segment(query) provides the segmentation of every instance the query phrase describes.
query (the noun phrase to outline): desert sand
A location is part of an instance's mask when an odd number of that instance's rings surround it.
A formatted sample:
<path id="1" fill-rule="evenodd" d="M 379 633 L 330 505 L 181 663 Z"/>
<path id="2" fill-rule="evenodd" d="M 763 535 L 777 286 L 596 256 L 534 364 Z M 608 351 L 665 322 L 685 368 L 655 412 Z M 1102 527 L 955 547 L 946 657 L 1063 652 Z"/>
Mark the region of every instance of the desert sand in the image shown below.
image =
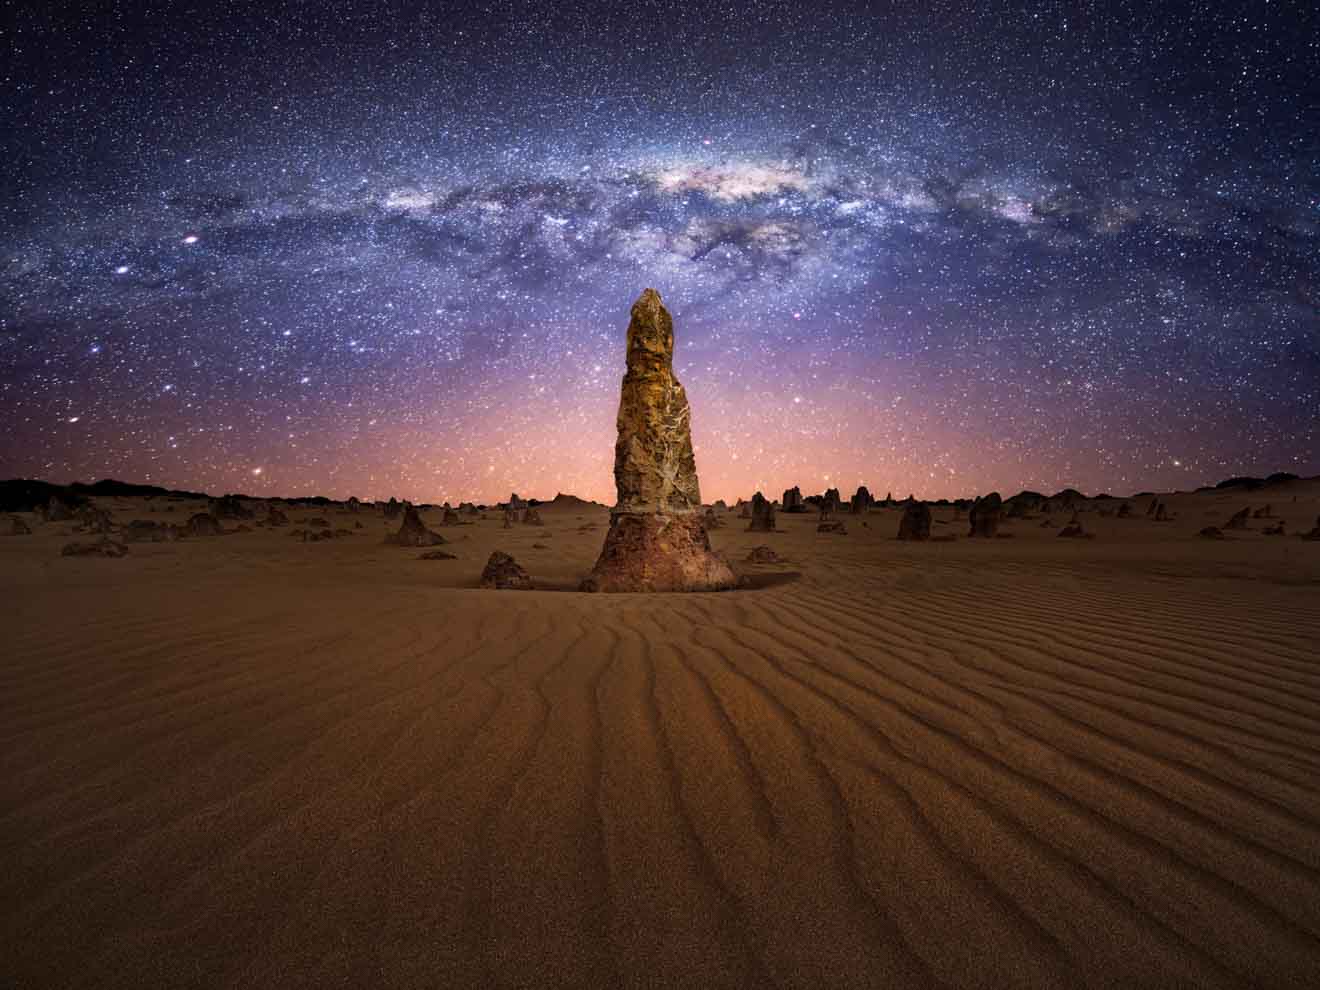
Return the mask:
<path id="1" fill-rule="evenodd" d="M 123 559 L 61 557 L 74 525 L 25 517 L 33 533 L 0 537 L 0 592 L 6 612 L 0 680 L 0 984 L 21 987 L 521 986 L 840 987 L 1316 987 L 1320 972 L 1320 543 L 1297 539 L 1320 515 L 1320 481 L 1299 481 L 1261 492 L 1213 491 L 1163 497 L 1175 519 L 1155 523 L 1137 498 L 1132 519 L 1081 513 L 1092 540 L 1057 539 L 1069 514 L 1005 521 L 1010 538 L 973 540 L 951 508 L 934 506 L 933 543 L 896 542 L 900 507 L 841 516 L 848 533 L 817 533 L 817 515 L 779 513 L 776 533 L 750 533 L 732 511 L 709 538 L 752 586 L 723 593 L 635 595 L 576 594 L 601 549 L 607 508 L 540 506 L 544 526 L 504 526 L 502 513 L 447 527 L 438 508 L 421 513 L 455 559 L 418 559 L 425 550 L 382 544 L 399 527 L 376 507 L 286 507 L 291 527 L 132 547 Z M 181 523 L 206 503 L 98 498 L 118 525 L 139 518 Z M 492 550 L 508 551 L 535 581 L 534 591 L 483 591 L 477 581 Z M 1195 534 L 1268 502 L 1287 527 L 1286 537 L 1263 536 L 1261 519 L 1216 541 Z M 288 534 L 312 516 L 353 534 L 310 544 Z M 745 563 L 758 545 L 772 546 L 784 563 Z"/>

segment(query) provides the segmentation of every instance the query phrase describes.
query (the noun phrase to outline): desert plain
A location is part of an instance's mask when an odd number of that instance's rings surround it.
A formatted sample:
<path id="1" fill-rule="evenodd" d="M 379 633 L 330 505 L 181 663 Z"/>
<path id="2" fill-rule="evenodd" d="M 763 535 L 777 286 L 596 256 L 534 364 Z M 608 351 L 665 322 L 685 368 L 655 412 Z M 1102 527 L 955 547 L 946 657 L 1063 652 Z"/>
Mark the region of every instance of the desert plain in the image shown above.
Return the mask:
<path id="1" fill-rule="evenodd" d="M 741 590 L 693 594 L 582 594 L 575 590 L 599 554 L 610 510 L 568 498 L 538 506 L 543 525 L 506 524 L 497 510 L 444 527 L 440 508 L 420 512 L 453 560 L 382 542 L 399 526 L 374 505 L 283 506 L 291 526 L 132 546 L 120 559 L 61 556 L 75 525 L 24 514 L 32 533 L 0 536 L 0 597 L 5 603 L 0 715 L 0 983 L 16 987 L 330 986 L 427 987 L 1313 987 L 1320 984 L 1320 543 L 1300 539 L 1320 515 L 1320 480 L 1301 479 L 1256 490 L 1229 488 L 1159 496 L 1174 518 L 1155 523 L 1138 496 L 1127 519 L 1093 500 L 1078 507 L 1090 539 L 1058 539 L 1067 516 L 1005 519 L 998 539 L 968 539 L 966 515 L 935 505 L 932 542 L 897 542 L 901 506 L 840 515 L 847 533 L 819 533 L 816 513 L 778 513 L 776 533 L 755 533 L 731 510 L 710 541 L 746 582 Z M 181 523 L 207 504 L 160 498 L 95 498 L 119 527 L 136 518 Z M 494 550 L 510 553 L 532 576 L 533 591 L 491 591 L 478 581 Z M 1197 532 L 1268 504 L 1286 535 L 1264 536 L 1262 519 L 1212 540 Z M 313 516 L 349 535 L 310 543 L 289 534 Z M 756 546 L 771 546 L 781 563 L 747 562 Z"/>

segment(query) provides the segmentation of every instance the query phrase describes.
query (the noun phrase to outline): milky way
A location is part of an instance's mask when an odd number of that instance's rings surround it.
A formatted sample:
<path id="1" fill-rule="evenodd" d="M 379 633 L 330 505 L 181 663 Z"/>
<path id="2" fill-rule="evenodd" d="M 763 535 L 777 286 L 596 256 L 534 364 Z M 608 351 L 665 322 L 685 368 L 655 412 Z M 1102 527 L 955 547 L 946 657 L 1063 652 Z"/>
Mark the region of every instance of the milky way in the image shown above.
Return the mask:
<path id="1" fill-rule="evenodd" d="M 1320 472 L 1320 119 L 1313 87 L 1320 58 L 1315 17 L 1303 4 L 953 4 L 824 6 L 820 4 L 436 5 L 226 5 L 124 3 L 85 17 L 34 4 L 19 16 L 4 65 L 3 194 L 0 221 L 0 475 L 91 480 L 105 476 L 214 491 L 452 500 L 573 492 L 611 502 L 614 423 L 629 306 L 644 286 L 659 288 L 676 319 L 677 370 L 691 398 L 698 467 L 706 499 L 832 486 L 938 497 L 1017 488 L 1107 490 L 1189 487 L 1239 473 Z"/>

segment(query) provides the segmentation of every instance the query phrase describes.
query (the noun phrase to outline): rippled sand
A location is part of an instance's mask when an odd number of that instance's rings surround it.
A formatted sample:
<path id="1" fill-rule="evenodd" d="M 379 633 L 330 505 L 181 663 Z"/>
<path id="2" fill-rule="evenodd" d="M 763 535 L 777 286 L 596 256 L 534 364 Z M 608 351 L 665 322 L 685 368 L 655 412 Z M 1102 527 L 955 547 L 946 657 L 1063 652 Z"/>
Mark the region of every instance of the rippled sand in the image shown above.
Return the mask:
<path id="1" fill-rule="evenodd" d="M 788 563 L 739 566 L 756 580 L 752 591 L 692 596 L 585 596 L 568 591 L 593 563 L 608 517 L 604 508 L 541 509 L 547 526 L 504 530 L 499 518 L 440 530 L 459 559 L 428 561 L 379 541 L 389 528 L 375 511 L 290 510 L 365 529 L 333 543 L 297 543 L 285 529 L 134 548 L 121 560 L 60 558 L 71 523 L 0 538 L 0 589 L 7 611 L 0 669 L 0 984 L 20 986 L 874 986 L 1029 987 L 1316 986 L 1320 969 L 1320 544 L 1247 532 L 1213 543 L 1193 534 L 1244 506 L 1271 503 L 1292 532 L 1315 524 L 1320 484 L 1299 481 L 1281 493 L 1175 495 L 1176 521 L 1121 520 L 1084 514 L 1095 541 L 1060 540 L 1037 519 L 1009 523 L 1012 539 L 898 544 L 896 509 L 846 517 L 848 536 L 817 534 L 814 516 L 780 516 L 780 534 L 748 534 L 734 518 L 711 538 L 736 563 L 756 544 L 771 544 Z M 548 591 L 481 592 L 475 582 L 491 549 L 509 550 Z M 105 499 L 117 518 L 186 519 L 188 503 Z M 966 532 L 938 508 L 935 533 Z"/>

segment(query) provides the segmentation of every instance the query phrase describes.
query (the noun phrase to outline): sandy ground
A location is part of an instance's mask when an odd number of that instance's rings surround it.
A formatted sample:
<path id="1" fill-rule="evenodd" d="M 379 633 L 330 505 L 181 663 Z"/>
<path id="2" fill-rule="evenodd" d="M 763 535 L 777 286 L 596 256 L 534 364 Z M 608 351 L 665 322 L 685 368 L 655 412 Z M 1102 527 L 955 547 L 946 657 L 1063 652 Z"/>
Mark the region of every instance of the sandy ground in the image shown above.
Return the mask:
<path id="1" fill-rule="evenodd" d="M 712 541 L 738 563 L 755 544 L 771 544 L 788 563 L 739 566 L 758 581 L 755 590 L 691 596 L 589 596 L 568 592 L 595 560 L 608 516 L 602 508 L 541 509 L 546 527 L 505 530 L 499 518 L 442 530 L 458 560 L 420 561 L 416 550 L 384 546 L 379 511 L 289 510 L 362 531 L 336 542 L 298 543 L 285 529 L 133 548 L 124 560 L 61 558 L 73 524 L 33 525 L 33 536 L 0 536 L 0 589 L 5 609 L 0 686 L 0 984 L 19 987 L 570 986 L 1315 987 L 1320 979 L 1320 544 L 1247 532 L 1213 543 L 1193 534 L 1245 505 L 1272 503 L 1291 533 L 1315 525 L 1320 485 L 1297 482 L 1281 491 L 1172 496 L 1177 521 L 1122 520 L 1083 515 L 1096 540 L 1061 540 L 1038 519 L 1009 523 L 1012 539 L 898 544 L 896 509 L 847 518 L 848 535 L 817 535 L 814 516 L 779 516 L 783 533 L 749 535 L 732 515 Z M 547 591 L 490 593 L 475 586 L 487 555 L 509 550 Z M 103 499 L 118 519 L 184 520 L 197 504 Z M 939 509 L 935 533 L 966 532 Z"/>

